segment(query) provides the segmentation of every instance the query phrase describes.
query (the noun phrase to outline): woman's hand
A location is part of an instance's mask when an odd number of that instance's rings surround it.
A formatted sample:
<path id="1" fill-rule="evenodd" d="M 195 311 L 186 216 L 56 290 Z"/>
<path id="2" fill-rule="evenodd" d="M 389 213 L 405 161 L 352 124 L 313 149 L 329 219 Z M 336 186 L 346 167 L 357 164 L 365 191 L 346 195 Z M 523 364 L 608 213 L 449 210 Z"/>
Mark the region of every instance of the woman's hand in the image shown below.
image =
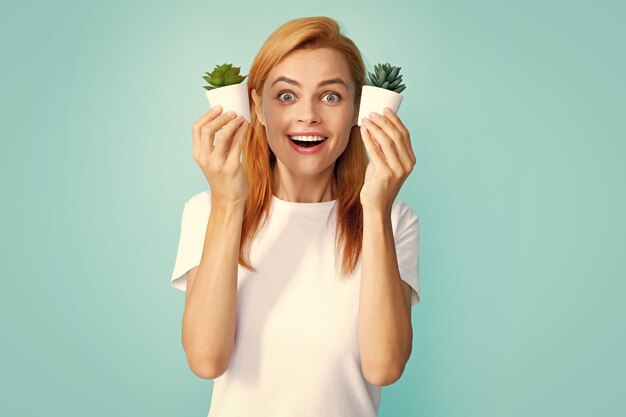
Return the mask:
<path id="1" fill-rule="evenodd" d="M 249 128 L 249 123 L 241 116 L 235 117 L 235 114 L 221 114 L 222 110 L 221 106 L 216 106 L 206 113 L 192 125 L 193 148 L 193 159 L 197 162 L 210 185 L 212 200 L 229 205 L 245 200 L 249 193 L 249 189 L 240 160 L 242 147 Z"/>
<path id="2" fill-rule="evenodd" d="M 363 186 L 360 195 L 361 203 L 364 208 L 371 208 L 390 212 L 393 203 L 402 185 L 411 172 L 416 162 L 410 139 L 410 134 L 397 115 L 387 107 L 384 112 L 385 116 L 377 113 L 370 113 L 371 119 L 363 118 L 361 129 L 361 135 L 370 157 L 370 161 L 367 167 Z"/>

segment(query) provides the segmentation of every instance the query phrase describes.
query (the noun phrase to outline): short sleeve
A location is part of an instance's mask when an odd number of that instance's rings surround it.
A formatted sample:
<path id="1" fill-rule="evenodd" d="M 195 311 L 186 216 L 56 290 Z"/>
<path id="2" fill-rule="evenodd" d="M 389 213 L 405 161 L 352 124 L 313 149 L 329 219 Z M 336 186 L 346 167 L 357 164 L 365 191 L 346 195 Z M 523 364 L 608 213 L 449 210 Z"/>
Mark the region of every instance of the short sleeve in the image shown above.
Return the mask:
<path id="1" fill-rule="evenodd" d="M 199 265 L 203 249 L 207 225 L 210 213 L 210 206 L 211 200 L 209 192 L 204 192 L 191 197 L 183 206 L 178 247 L 173 271 L 170 279 L 170 283 L 173 287 L 186 292 L 187 278 L 187 272 L 192 268 Z"/>
<path id="2" fill-rule="evenodd" d="M 394 232 L 395 247 L 399 271 L 402 280 L 408 283 L 413 288 L 411 303 L 412 307 L 420 302 L 419 275 L 419 220 L 416 214 L 405 202 L 397 201 L 394 208 L 392 225 L 395 225 Z"/>

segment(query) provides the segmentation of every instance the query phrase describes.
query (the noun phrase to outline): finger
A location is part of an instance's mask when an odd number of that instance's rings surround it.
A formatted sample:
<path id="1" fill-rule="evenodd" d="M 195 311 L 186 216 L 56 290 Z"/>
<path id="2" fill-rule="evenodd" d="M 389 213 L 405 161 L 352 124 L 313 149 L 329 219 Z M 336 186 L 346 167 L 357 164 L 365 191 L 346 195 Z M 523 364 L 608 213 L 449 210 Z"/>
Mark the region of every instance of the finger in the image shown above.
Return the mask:
<path id="1" fill-rule="evenodd" d="M 370 134 L 370 135 L 380 146 L 383 152 L 385 160 L 394 173 L 401 175 L 404 171 L 404 169 L 400 162 L 393 140 L 387 136 L 385 132 L 372 121 L 367 118 L 363 118 L 364 125 Z"/>
<path id="2" fill-rule="evenodd" d="M 215 140 L 215 144 L 214 151 L 218 153 L 221 157 L 220 160 L 225 161 L 233 139 L 236 130 L 244 120 L 243 116 L 237 116 L 237 117 L 229 121 L 220 131 L 216 136 Z"/>
<path id="3" fill-rule="evenodd" d="M 416 162 L 416 158 L 412 148 L 412 144 L 410 138 L 410 133 L 407 127 L 403 123 L 397 114 L 389 107 L 385 107 L 384 113 L 389 119 L 398 129 L 401 133 L 410 157 L 410 158 L 414 164 Z"/>
<path id="4" fill-rule="evenodd" d="M 235 118 L 236 114 L 230 111 L 220 115 L 220 116 L 204 124 L 201 128 L 201 143 L 211 154 L 214 150 L 214 146 L 213 141 L 214 141 L 216 132 L 231 120 Z"/>
<path id="5" fill-rule="evenodd" d="M 213 107 L 201 117 L 196 121 L 192 125 L 192 135 L 193 143 L 194 147 L 200 146 L 201 134 L 201 127 L 208 122 L 216 118 L 220 114 L 222 110 L 222 106 L 218 105 L 218 106 Z"/>
<path id="6" fill-rule="evenodd" d="M 377 148 L 374 141 L 371 136 L 369 132 L 365 126 L 361 125 L 360 129 L 362 138 L 370 157 L 374 162 L 380 169 L 389 168 L 388 164 L 384 160 L 383 156 L 382 151 Z"/>
<path id="7" fill-rule="evenodd" d="M 362 119 L 360 128 L 361 136 L 364 137 L 364 132 L 369 133 L 369 137 L 371 142 L 371 146 L 373 146 L 381 157 L 382 158 L 384 159 L 384 153 L 382 149 L 378 143 L 374 140 L 372 140 L 371 136 L 371 132 L 367 131 L 367 129 L 364 124 L 364 119 L 366 118 Z M 364 141 L 366 140 L 368 139 L 364 139 Z"/>
<path id="8" fill-rule="evenodd" d="M 410 170 L 412 165 L 412 161 L 409 155 L 409 152 L 407 148 L 407 144 L 403 137 L 403 132 L 398 129 L 397 125 L 388 118 L 375 112 L 372 111 L 370 120 L 392 140 L 396 155 L 401 166 L 406 170 Z"/>
<path id="9" fill-rule="evenodd" d="M 239 127 L 236 133 L 227 158 L 227 163 L 240 163 L 241 153 L 244 144 L 248 136 L 250 123 L 245 119 Z"/>

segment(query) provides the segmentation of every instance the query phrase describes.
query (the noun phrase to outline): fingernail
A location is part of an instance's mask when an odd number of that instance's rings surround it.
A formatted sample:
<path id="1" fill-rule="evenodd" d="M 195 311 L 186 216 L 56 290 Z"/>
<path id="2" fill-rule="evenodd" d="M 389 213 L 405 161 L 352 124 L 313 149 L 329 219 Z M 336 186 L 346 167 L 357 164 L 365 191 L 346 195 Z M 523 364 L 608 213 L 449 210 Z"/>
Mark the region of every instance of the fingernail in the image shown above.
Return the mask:
<path id="1" fill-rule="evenodd" d="M 218 106 L 214 106 L 212 109 L 213 111 L 217 111 L 221 109 L 222 107 L 221 105 L 216 105 Z"/>
<path id="2" fill-rule="evenodd" d="M 235 115 L 235 112 L 233 111 L 229 111 L 225 113 L 226 116 L 231 117 Z"/>
<path id="3" fill-rule="evenodd" d="M 362 120 L 362 123 L 365 124 L 369 123 L 371 121 L 367 118 L 365 116 Z"/>
<path id="4" fill-rule="evenodd" d="M 393 113 L 393 112 L 389 107 L 385 107 L 384 112 L 387 115 L 392 115 Z"/>
<path id="5" fill-rule="evenodd" d="M 379 114 L 375 112 L 371 112 L 370 115 L 371 118 L 378 118 L 379 116 Z"/>

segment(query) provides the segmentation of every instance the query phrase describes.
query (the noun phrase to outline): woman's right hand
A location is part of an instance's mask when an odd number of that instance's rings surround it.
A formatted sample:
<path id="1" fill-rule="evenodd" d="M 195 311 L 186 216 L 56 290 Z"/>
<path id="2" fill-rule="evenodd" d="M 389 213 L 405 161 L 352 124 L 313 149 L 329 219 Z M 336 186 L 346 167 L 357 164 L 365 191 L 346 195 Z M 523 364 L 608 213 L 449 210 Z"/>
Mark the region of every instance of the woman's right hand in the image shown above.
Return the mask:
<path id="1" fill-rule="evenodd" d="M 246 200 L 249 193 L 249 188 L 240 160 L 241 152 L 250 124 L 241 116 L 221 114 L 222 110 L 220 105 L 206 113 L 192 125 L 193 149 L 193 159 L 197 162 L 210 185 L 212 200 L 230 205 Z"/>

